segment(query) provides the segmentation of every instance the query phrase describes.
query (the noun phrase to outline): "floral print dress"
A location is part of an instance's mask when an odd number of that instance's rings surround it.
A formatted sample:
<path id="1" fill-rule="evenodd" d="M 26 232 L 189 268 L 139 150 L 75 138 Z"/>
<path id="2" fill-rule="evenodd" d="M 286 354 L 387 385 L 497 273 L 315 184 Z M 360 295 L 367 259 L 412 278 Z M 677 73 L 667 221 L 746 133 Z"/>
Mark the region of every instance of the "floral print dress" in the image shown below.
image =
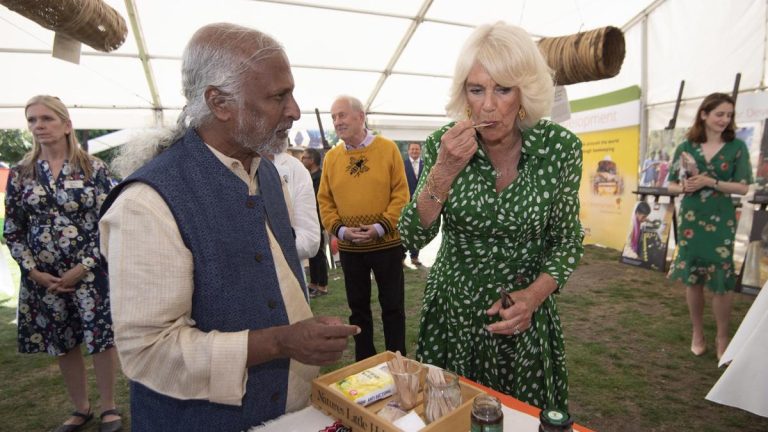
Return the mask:
<path id="1" fill-rule="evenodd" d="M 485 312 L 499 298 L 498 287 L 516 290 L 527 288 L 541 273 L 548 273 L 562 288 L 583 253 L 578 194 L 582 168 L 581 142 L 574 134 L 554 123 L 543 120 L 523 133 L 523 145 L 518 178 L 498 194 L 495 189 L 495 170 L 481 147 L 455 180 L 440 216 L 433 225 L 425 229 L 420 225 L 416 201 L 436 160 L 442 136 L 453 124 L 445 126 L 430 136 L 424 146 L 424 171 L 412 201 L 404 208 L 398 227 L 407 249 L 420 249 L 436 236 L 442 223 L 442 241 L 435 263 L 428 275 L 421 315 L 417 354 L 418 360 L 445 368 L 538 407 L 568 409 L 568 388 L 563 335 L 554 294 L 550 295 L 533 314 L 531 327 L 518 336 L 493 335 L 485 330 L 485 326 L 499 320 L 498 316 L 489 317 Z"/>
<path id="2" fill-rule="evenodd" d="M 678 219 L 678 248 L 676 258 L 670 269 L 669 278 L 681 281 L 687 285 L 703 285 L 715 293 L 724 293 L 734 289 L 737 276 L 734 267 L 733 254 L 735 234 L 737 226 L 735 211 L 730 195 L 717 191 L 713 188 L 706 187 L 682 197 Z M 747 148 L 744 142 L 737 139 L 727 143 L 707 162 L 700 144 L 684 141 L 676 150 L 668 181 L 679 182 L 680 154 L 685 151 L 694 158 L 700 173 L 725 182 L 737 182 L 748 184 L 752 182 L 752 171 Z"/>
<path id="3" fill-rule="evenodd" d="M 18 310 L 18 337 L 19 351 L 23 353 L 45 352 L 56 356 L 63 355 L 84 342 L 89 353 L 101 352 L 114 346 L 108 287 L 108 278 L 99 253 L 98 216 L 100 207 L 114 183 L 104 163 L 94 159 L 92 177 L 86 180 L 80 171 L 76 171 L 65 161 L 58 178 L 54 178 L 47 161 L 37 161 L 37 179 L 22 178 L 18 165 L 11 170 L 7 188 L 4 233 L 13 257 L 19 264 L 21 271 L 21 281 Z M 59 276 L 79 263 L 90 269 L 72 293 L 52 294 L 29 278 L 29 272 L 33 269 Z"/>

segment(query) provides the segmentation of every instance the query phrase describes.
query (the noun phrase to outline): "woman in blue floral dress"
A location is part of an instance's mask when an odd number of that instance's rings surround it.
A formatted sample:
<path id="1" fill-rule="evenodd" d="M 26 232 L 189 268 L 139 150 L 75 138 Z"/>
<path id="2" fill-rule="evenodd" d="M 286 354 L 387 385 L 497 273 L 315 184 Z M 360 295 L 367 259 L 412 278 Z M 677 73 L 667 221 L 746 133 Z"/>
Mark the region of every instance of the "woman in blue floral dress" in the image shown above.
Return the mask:
<path id="1" fill-rule="evenodd" d="M 734 100 L 724 93 L 715 93 L 706 97 L 697 111 L 694 124 L 687 134 L 687 140 L 680 144 L 676 150 L 669 176 L 669 188 L 672 192 L 685 194 L 681 201 L 678 231 L 679 240 L 676 259 L 671 267 L 669 277 L 674 280 L 680 280 L 687 286 L 686 295 L 692 327 L 691 351 L 698 356 L 706 352 L 705 337 L 703 331 L 704 285 L 713 293 L 713 310 L 717 326 L 716 347 L 718 359 L 722 356 L 729 342 L 729 324 L 733 291 L 736 281 L 733 257 L 734 241 L 737 223 L 731 194 L 745 195 L 752 180 L 752 171 L 748 151 L 744 142 L 735 138 Z"/>
<path id="2" fill-rule="evenodd" d="M 470 37 L 459 55 L 448 112 L 456 121 L 434 132 L 424 145 L 424 170 L 412 200 L 404 209 L 398 225 L 407 249 L 420 249 L 436 236 L 442 223 L 442 241 L 434 266 L 430 270 L 424 295 L 417 351 L 419 360 L 445 368 L 538 407 L 566 409 L 568 405 L 568 382 L 563 335 L 554 294 L 564 285 L 583 253 L 578 194 L 582 168 L 581 142 L 575 134 L 541 117 L 548 115 L 554 91 L 548 67 L 528 34 L 521 29 L 502 23 L 480 26 Z M 505 307 L 500 300 L 500 287 L 508 291 L 511 304 Z"/>
<path id="3" fill-rule="evenodd" d="M 75 411 L 56 431 L 63 432 L 77 430 L 93 417 L 86 387 L 86 373 L 81 344 L 92 354 L 99 392 L 102 415 L 101 430 L 114 431 L 121 427 L 120 415 L 115 411 L 114 390 L 117 361 L 112 328 L 107 275 L 100 257 L 97 225 L 100 206 L 113 186 L 113 181 L 105 164 L 82 150 L 76 140 L 67 108 L 57 97 L 37 96 L 29 101 L 25 109 L 28 126 L 33 136 L 33 147 L 20 163 L 11 170 L 7 187 L 4 234 L 12 255 L 19 265 L 21 272 L 18 312 L 18 346 L 21 353 L 45 352 L 56 357 Z"/>

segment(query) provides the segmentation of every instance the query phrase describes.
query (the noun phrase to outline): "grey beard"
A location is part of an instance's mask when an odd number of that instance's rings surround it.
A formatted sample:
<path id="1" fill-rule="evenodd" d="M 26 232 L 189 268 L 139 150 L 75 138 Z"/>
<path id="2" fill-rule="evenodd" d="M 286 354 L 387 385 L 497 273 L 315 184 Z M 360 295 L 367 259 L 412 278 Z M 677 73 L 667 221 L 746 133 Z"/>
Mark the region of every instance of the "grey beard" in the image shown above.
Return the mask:
<path id="1" fill-rule="evenodd" d="M 286 151 L 289 145 L 289 141 L 287 137 L 285 138 L 280 138 L 273 134 L 269 141 L 263 144 L 264 149 L 258 154 L 269 155 L 274 155 L 282 153 Z"/>
<path id="2" fill-rule="evenodd" d="M 276 136 L 276 130 L 267 131 L 263 120 L 250 119 L 241 116 L 234 138 L 245 148 L 255 152 L 262 156 L 273 155 L 281 153 L 287 150 L 288 144 L 288 139 Z"/>

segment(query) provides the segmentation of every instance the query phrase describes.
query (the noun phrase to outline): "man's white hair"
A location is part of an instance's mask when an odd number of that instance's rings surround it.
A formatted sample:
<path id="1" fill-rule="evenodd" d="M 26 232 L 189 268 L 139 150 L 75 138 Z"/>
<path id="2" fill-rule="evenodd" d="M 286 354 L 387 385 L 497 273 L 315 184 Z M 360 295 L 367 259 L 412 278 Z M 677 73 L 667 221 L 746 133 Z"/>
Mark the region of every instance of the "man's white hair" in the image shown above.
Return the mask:
<path id="1" fill-rule="evenodd" d="M 164 128 L 162 129 L 151 129 L 133 136 L 132 139 L 121 146 L 119 154 L 110 164 L 113 171 L 123 179 L 128 176 L 158 155 L 176 141 L 177 128 Z"/>
<path id="2" fill-rule="evenodd" d="M 205 98 L 205 91 L 210 87 L 216 87 L 226 99 L 235 104 L 241 104 L 241 90 L 243 82 L 243 74 L 258 62 L 274 55 L 283 53 L 283 48 L 277 41 L 268 35 L 257 30 L 229 23 L 217 23 L 203 26 L 194 34 L 185 48 L 182 57 L 182 90 L 187 102 L 178 119 L 176 126 L 172 128 L 150 131 L 139 135 L 121 147 L 120 155 L 112 162 L 112 169 L 119 175 L 125 177 L 147 163 L 182 137 L 190 127 L 196 128 L 206 124 L 210 120 L 212 115 Z"/>
<path id="3" fill-rule="evenodd" d="M 197 127 L 205 123 L 212 116 L 205 99 L 205 90 L 211 86 L 218 88 L 226 98 L 236 101 L 241 97 L 242 77 L 255 63 L 283 51 L 282 45 L 268 35 L 253 29 L 228 23 L 219 23 L 206 26 L 197 31 L 185 48 L 182 58 L 182 87 L 187 103 L 181 119 L 189 127 Z M 255 48 L 253 52 L 246 51 Z"/>

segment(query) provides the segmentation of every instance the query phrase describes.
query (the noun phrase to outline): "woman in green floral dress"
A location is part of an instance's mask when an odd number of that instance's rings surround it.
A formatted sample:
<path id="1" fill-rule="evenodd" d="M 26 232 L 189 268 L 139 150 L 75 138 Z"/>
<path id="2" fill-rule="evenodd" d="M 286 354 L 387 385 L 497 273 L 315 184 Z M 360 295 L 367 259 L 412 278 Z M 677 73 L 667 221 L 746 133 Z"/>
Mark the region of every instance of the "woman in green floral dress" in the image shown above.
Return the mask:
<path id="1" fill-rule="evenodd" d="M 427 281 L 421 316 L 417 355 L 420 361 L 443 367 L 541 408 L 567 409 L 568 388 L 563 336 L 554 294 L 563 286 L 583 253 L 578 194 L 582 167 L 581 142 L 572 132 L 540 118 L 549 113 L 553 89 L 548 67 L 525 30 L 502 23 L 480 26 L 465 44 L 456 67 L 448 114 L 459 120 L 441 128 L 428 138 L 424 147 L 424 171 L 412 201 L 404 209 L 398 226 L 407 249 L 420 249 L 435 237 L 442 225 L 442 244 Z M 502 309 L 499 288 L 505 288 L 514 304 Z"/>
<path id="2" fill-rule="evenodd" d="M 734 100 L 724 93 L 715 93 L 706 97 L 697 111 L 694 124 L 687 134 L 687 140 L 680 144 L 676 150 L 669 176 L 669 191 L 676 193 L 685 193 L 681 202 L 678 231 L 679 238 L 677 256 L 670 270 L 669 278 L 681 281 L 687 286 L 686 295 L 692 327 L 691 351 L 698 356 L 707 351 L 703 332 L 704 286 L 714 293 L 712 306 L 717 326 L 716 348 L 719 360 L 729 343 L 729 324 L 733 291 L 736 281 L 733 257 L 734 240 L 737 224 L 731 194 L 745 195 L 752 180 L 752 171 L 747 148 L 744 142 L 735 138 Z"/>

